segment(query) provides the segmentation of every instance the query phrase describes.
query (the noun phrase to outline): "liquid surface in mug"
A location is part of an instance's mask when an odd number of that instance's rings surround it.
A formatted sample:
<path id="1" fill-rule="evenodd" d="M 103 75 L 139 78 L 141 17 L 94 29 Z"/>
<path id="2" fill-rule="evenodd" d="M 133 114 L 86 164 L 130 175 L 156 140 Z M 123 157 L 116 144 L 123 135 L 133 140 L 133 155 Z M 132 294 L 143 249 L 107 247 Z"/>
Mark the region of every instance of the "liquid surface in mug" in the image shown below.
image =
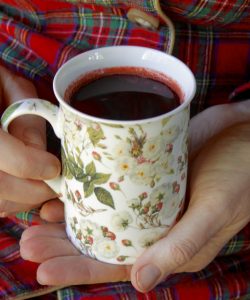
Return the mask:
<path id="1" fill-rule="evenodd" d="M 150 77 L 149 74 L 137 71 L 136 75 L 131 73 L 125 74 L 112 74 L 112 72 L 105 73 L 105 68 L 103 73 L 96 73 L 95 76 L 90 77 L 84 81 L 84 77 L 80 80 L 68 94 L 70 105 L 79 111 L 89 115 L 105 119 L 126 121 L 146 119 L 161 115 L 173 110 L 180 105 L 181 102 L 179 94 L 165 82 L 159 81 L 156 75 Z"/>

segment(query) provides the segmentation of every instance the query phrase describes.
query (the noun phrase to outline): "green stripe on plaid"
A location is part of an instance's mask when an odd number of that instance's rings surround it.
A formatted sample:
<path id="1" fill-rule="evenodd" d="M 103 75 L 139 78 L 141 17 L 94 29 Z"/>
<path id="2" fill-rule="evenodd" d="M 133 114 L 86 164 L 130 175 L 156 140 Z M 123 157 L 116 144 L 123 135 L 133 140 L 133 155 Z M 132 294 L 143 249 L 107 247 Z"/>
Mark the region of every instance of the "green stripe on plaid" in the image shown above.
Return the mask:
<path id="1" fill-rule="evenodd" d="M 67 11 L 58 9 L 60 10 L 54 12 L 38 13 L 38 19 L 35 19 L 31 13 L 31 18 L 27 15 L 25 19 L 25 25 L 17 20 L 22 16 L 22 12 L 19 12 L 15 19 L 10 19 L 7 24 L 8 16 L 0 12 L 0 26 L 12 26 L 14 30 L 0 46 L 0 56 L 2 60 L 23 73 L 28 77 L 32 79 L 36 79 L 40 77 L 47 78 L 52 78 L 57 69 L 66 61 L 73 56 L 81 52 L 97 47 L 101 47 L 115 45 L 139 45 L 166 51 L 169 46 L 169 31 L 167 27 L 162 26 L 158 32 L 150 29 L 143 29 L 136 24 L 131 22 L 119 12 L 119 15 L 111 13 L 110 9 L 99 12 L 89 8 L 85 8 L 80 6 Z M 54 42 L 56 37 L 58 52 L 53 59 L 53 64 L 49 65 L 47 61 L 32 49 L 30 40 L 35 36 L 38 40 L 40 34 L 46 42 L 46 45 L 40 45 L 45 48 L 44 53 L 51 51 L 45 46 L 47 45 Z M 37 29 L 43 24 L 42 34 Z M 56 27 L 52 26 L 56 24 Z"/>
<path id="2" fill-rule="evenodd" d="M 249 7 L 249 0 L 239 0 L 233 5 L 227 3 L 227 1 L 222 1 L 218 2 L 208 1 L 201 0 L 201 1 L 195 3 L 195 7 L 194 5 L 189 6 L 187 12 L 186 17 L 190 18 L 201 19 L 205 18 L 207 22 L 213 21 L 219 19 L 221 23 L 226 24 L 242 20 L 240 19 L 247 15 L 247 10 Z M 215 8 L 215 3 L 216 5 L 216 11 Z"/>
<path id="3" fill-rule="evenodd" d="M 138 7 L 145 11 L 155 12 L 155 2 L 157 2 L 157 0 L 126 0 L 128 1 L 120 0 L 67 0 L 66 2 L 78 4 L 80 3 L 89 4 L 93 4 L 105 6 L 114 6 L 119 7 L 123 6 L 132 7 Z"/>
<path id="4" fill-rule="evenodd" d="M 16 219 L 22 224 L 26 226 L 31 226 L 33 224 L 40 223 L 37 221 L 40 221 L 39 210 L 37 209 L 33 209 L 31 210 L 26 212 L 22 212 L 18 213 L 15 215 L 15 219 Z"/>
<path id="5" fill-rule="evenodd" d="M 246 26 L 249 21 L 249 19 L 244 20 L 244 18 L 249 17 L 250 13 L 249 0 L 222 1 L 205 1 L 207 0 L 191 1 L 188 0 L 180 1 L 171 0 L 167 1 L 163 0 L 159 2 L 161 2 L 162 6 L 166 12 L 174 13 L 178 16 L 190 21 L 196 21 L 200 23 L 204 23 L 205 25 L 212 24 L 221 24 L 225 25 L 234 23 L 245 22 Z"/>
<path id="6" fill-rule="evenodd" d="M 29 54 L 32 54 L 27 51 L 27 48 L 22 46 L 17 40 L 13 39 L 9 39 L 9 41 L 5 44 L 1 46 L 0 44 L 0 58 L 11 67 L 11 68 L 23 73 L 24 74 L 28 77 L 32 79 L 37 79 L 39 75 L 39 77 L 47 78 L 49 72 L 48 71 L 47 63 L 41 59 Z M 20 53 L 22 53 L 24 59 L 26 55 L 27 56 L 30 57 L 30 61 L 28 62 L 24 60 L 20 59 Z"/>

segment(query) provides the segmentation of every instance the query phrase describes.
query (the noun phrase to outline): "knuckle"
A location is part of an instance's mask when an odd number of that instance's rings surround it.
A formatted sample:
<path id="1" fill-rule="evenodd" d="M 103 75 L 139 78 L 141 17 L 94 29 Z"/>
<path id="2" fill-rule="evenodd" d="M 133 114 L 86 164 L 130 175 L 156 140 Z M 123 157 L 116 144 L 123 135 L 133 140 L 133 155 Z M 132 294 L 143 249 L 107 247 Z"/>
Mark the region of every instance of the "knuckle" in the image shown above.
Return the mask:
<path id="1" fill-rule="evenodd" d="M 8 205 L 9 207 L 8 203 L 10 202 L 4 200 L 0 200 L 0 217 L 6 217 L 8 216 L 10 212 L 8 212 Z"/>
<path id="2" fill-rule="evenodd" d="M 198 249 L 196 245 L 193 241 L 189 240 L 181 240 L 170 246 L 170 253 L 174 263 L 176 266 L 180 266 L 185 264 L 191 260 L 194 255 L 198 252 Z"/>
<path id="3" fill-rule="evenodd" d="M 22 178 L 29 178 L 30 174 L 29 175 L 30 171 L 30 167 L 32 164 L 32 156 L 27 154 L 25 154 L 24 156 L 23 154 L 22 160 L 20 162 L 18 169 L 19 177 Z"/>
<path id="4" fill-rule="evenodd" d="M 125 282 L 130 281 L 131 279 L 131 266 L 129 265 L 124 265 L 123 272 L 122 271 L 120 281 Z"/>
<path id="5" fill-rule="evenodd" d="M 208 264 L 195 264 L 188 266 L 185 270 L 185 272 L 198 272 L 204 269 L 207 265 Z"/>

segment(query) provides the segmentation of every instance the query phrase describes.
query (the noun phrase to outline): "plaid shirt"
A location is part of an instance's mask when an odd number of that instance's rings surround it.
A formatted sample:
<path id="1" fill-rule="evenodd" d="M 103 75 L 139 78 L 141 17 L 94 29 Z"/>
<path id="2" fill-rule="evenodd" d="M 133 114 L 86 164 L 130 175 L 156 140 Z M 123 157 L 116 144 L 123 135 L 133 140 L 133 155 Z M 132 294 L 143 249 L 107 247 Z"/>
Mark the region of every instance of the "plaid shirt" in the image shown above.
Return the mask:
<path id="1" fill-rule="evenodd" d="M 46 85 L 50 96 L 52 78 L 59 67 L 66 61 L 77 54 L 96 47 L 112 45 L 135 45 L 144 46 L 172 53 L 186 63 L 194 72 L 198 87 L 196 96 L 192 104 L 192 115 L 211 105 L 228 102 L 231 94 L 239 86 L 249 81 L 250 47 L 250 0 L 204 1 L 185 0 L 181 1 L 133 0 L 126 1 L 118 0 L 64 0 L 0 0 L 0 62 L 17 72 L 22 74 L 35 82 L 41 96 Z M 250 299 L 250 229 L 248 225 L 224 247 L 218 257 L 203 271 L 191 274 L 182 274 L 174 275 L 147 294 L 137 293 L 130 283 L 117 283 L 61 288 L 40 286 L 35 279 L 37 264 L 25 261 L 20 258 L 18 244 L 23 227 L 35 223 L 36 212 L 17 215 L 16 219 L 0 219 L 0 299 L 24 299 L 39 295 L 39 299 L 125 299 L 210 300 L 235 299 L 241 296 Z M 128 12 L 133 8 L 138 9 L 159 21 L 158 28 L 146 28 L 128 19 Z M 174 31 L 168 18 L 173 21 Z"/>

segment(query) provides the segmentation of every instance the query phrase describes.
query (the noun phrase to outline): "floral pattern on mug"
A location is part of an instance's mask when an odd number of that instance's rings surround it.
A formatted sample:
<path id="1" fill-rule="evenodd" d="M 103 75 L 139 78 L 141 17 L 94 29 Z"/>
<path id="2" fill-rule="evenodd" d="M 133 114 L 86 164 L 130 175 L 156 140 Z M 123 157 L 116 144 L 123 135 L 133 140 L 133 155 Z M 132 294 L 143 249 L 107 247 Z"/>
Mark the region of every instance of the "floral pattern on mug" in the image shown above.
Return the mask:
<path id="1" fill-rule="evenodd" d="M 112 124 L 107 124 L 85 121 L 66 111 L 65 116 L 64 137 L 62 150 L 63 168 L 63 174 L 66 179 L 65 192 L 70 203 L 78 210 L 70 222 L 73 233 L 68 235 L 75 236 L 74 244 L 84 253 L 94 258 L 106 261 L 116 261 L 124 263 L 134 260 L 139 250 L 148 247 L 161 238 L 171 227 L 183 204 L 183 188 L 181 189 L 182 181 L 186 179 L 187 156 L 187 131 L 181 131 L 181 124 L 176 125 L 176 121 L 172 121 L 171 117 L 165 118 L 162 122 L 156 135 L 149 134 L 146 126 L 137 125 L 133 126 L 116 126 Z M 133 185 L 142 192 L 131 197 L 131 191 L 126 188 Z M 138 233 L 137 239 L 129 234 L 135 229 Z M 181 117 L 184 123 L 188 118 Z M 105 213 L 105 221 L 101 217 Z M 163 180 L 168 176 L 167 183 Z M 181 113 L 188 114 L 188 110 Z M 180 145 L 178 139 L 181 134 Z"/>
<path id="2" fill-rule="evenodd" d="M 101 226 L 89 220 L 83 219 L 79 220 L 75 215 L 73 218 L 70 218 L 70 226 L 72 231 L 74 232 L 75 236 L 79 243 L 79 247 L 82 252 L 91 257 L 96 258 L 96 256 L 108 259 L 114 258 L 118 255 L 119 251 L 119 247 L 116 241 L 116 235 L 107 228 L 108 227 Z"/>

